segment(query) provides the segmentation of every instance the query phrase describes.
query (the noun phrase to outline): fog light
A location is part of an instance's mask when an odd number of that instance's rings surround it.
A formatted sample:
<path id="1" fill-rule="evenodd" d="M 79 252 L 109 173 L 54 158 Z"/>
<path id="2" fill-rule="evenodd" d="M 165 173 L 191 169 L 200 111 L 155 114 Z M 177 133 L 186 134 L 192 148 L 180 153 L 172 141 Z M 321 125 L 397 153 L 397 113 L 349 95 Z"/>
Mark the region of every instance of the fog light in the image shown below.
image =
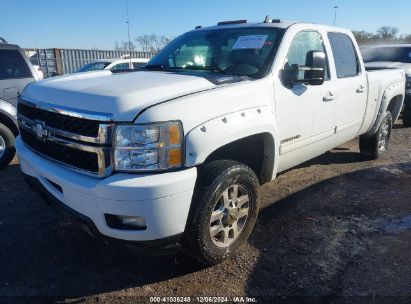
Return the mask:
<path id="1" fill-rule="evenodd" d="M 140 216 L 118 216 L 118 217 L 123 225 L 126 225 L 138 227 L 146 227 L 146 225 L 144 217 Z"/>
<path id="2" fill-rule="evenodd" d="M 105 214 L 106 221 L 108 226 L 111 228 L 122 230 L 144 230 L 147 228 L 145 218 L 142 216 L 125 216 L 119 215 Z"/>

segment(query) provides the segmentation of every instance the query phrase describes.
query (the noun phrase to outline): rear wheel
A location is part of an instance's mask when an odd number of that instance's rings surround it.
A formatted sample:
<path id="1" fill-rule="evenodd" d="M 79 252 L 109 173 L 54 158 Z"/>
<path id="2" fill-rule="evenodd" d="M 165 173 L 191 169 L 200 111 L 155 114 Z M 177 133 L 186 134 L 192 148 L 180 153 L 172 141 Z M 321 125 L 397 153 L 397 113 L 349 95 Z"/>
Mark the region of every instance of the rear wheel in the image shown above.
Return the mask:
<path id="1" fill-rule="evenodd" d="M 376 159 L 380 158 L 385 152 L 388 146 L 392 128 L 392 117 L 390 113 L 391 112 L 387 112 L 380 125 L 377 131 L 374 135 L 370 136 L 363 136 L 365 135 L 360 136 L 360 151 L 362 155 L 369 158 Z"/>
<path id="2" fill-rule="evenodd" d="M 14 157 L 15 153 L 15 137 L 11 130 L 6 126 L 0 123 L 0 169 L 3 168 L 9 164 Z"/>
<path id="3" fill-rule="evenodd" d="M 200 170 L 190 213 L 186 228 L 185 239 L 186 248 L 190 254 L 203 263 L 207 265 L 217 264 L 227 258 L 233 256 L 240 247 L 247 239 L 254 226 L 259 209 L 258 192 L 259 183 L 255 173 L 248 167 L 238 162 L 226 160 L 219 160 L 205 165 Z"/>

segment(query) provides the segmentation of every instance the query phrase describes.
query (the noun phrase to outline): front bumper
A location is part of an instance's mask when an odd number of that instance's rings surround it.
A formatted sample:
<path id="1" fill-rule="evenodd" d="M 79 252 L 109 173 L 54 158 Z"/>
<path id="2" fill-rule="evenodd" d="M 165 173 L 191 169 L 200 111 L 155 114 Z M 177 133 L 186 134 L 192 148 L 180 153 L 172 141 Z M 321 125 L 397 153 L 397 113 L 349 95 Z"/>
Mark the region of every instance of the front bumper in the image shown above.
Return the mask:
<path id="1" fill-rule="evenodd" d="M 154 241 L 159 243 L 163 240 L 171 239 L 174 243 L 175 236 L 181 235 L 184 231 L 190 207 L 197 174 L 196 167 L 179 171 L 159 174 L 116 174 L 104 179 L 91 177 L 73 171 L 52 161 L 45 159 L 28 148 L 18 136 L 16 140 L 16 147 L 21 169 L 30 182 L 54 205 L 62 206 L 83 223 L 87 225 L 90 231 L 95 235 L 127 241 L 147 243 Z M 147 226 L 146 230 L 122 230 L 109 227 L 105 218 L 105 214 L 133 216 L 144 216 Z"/>

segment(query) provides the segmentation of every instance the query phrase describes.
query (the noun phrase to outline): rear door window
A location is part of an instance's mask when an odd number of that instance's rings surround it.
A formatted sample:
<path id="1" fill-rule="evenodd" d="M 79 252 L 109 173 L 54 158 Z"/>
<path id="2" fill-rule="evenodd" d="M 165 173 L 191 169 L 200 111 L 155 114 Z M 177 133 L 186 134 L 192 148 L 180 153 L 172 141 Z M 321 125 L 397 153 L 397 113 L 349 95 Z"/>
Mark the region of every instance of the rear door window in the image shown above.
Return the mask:
<path id="1" fill-rule="evenodd" d="M 8 50 L 2 49 L 0 52 L 0 79 L 28 78 L 33 77 L 31 71 L 26 62 L 21 54 L 18 50 Z"/>
<path id="2" fill-rule="evenodd" d="M 360 67 L 357 54 L 351 39 L 348 35 L 341 33 L 330 32 L 328 35 L 334 57 L 335 65 L 336 66 L 337 78 L 343 78 L 354 77 L 360 74 Z"/>

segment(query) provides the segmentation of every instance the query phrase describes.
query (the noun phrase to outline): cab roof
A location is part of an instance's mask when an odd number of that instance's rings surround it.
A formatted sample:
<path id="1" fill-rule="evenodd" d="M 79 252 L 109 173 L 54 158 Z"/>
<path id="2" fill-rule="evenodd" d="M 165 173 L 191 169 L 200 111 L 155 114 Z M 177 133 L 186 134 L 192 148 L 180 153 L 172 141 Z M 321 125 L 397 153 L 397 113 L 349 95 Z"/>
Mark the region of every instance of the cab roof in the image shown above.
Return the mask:
<path id="1" fill-rule="evenodd" d="M 228 21 L 219 22 L 218 24 L 213 26 L 205 27 L 198 26 L 192 31 L 210 30 L 214 30 L 228 28 L 275 28 L 286 29 L 294 25 L 301 25 L 309 27 L 312 27 L 316 29 L 321 29 L 329 31 L 334 31 L 341 32 L 345 33 L 349 31 L 349 30 L 342 28 L 320 24 L 311 23 L 296 21 L 285 21 L 277 19 L 272 20 L 267 22 L 247 22 L 246 20 Z"/>
<path id="2" fill-rule="evenodd" d="M 285 29 L 294 24 L 299 23 L 300 22 L 290 21 L 282 21 L 278 20 L 277 22 L 259 22 L 251 23 L 247 22 L 244 20 L 240 20 L 238 21 L 223 21 L 216 25 L 207 27 L 201 27 L 197 29 L 200 30 L 211 30 L 225 28 L 251 28 L 255 27 L 259 28 L 263 27 L 272 28 L 281 28 Z"/>

